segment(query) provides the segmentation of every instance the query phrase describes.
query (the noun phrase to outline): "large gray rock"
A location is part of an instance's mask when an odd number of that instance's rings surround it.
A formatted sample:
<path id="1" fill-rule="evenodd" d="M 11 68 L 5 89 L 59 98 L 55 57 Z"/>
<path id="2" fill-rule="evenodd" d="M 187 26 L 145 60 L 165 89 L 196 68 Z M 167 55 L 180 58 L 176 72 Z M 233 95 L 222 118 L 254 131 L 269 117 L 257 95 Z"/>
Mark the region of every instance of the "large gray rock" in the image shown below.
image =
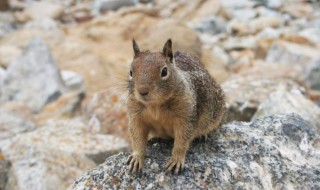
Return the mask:
<path id="1" fill-rule="evenodd" d="M 75 178 L 85 171 L 103 162 L 107 157 L 120 152 L 128 150 L 128 144 L 122 139 L 109 135 L 104 135 L 92 133 L 88 130 L 87 126 L 78 120 L 63 121 L 54 122 L 34 131 L 17 135 L 12 138 L 0 141 L 0 146 L 6 159 L 12 163 L 12 167 L 10 171 L 7 190 L 11 190 L 15 189 L 26 190 L 32 189 L 37 190 L 47 189 L 52 190 L 66 189 Z"/>
<path id="2" fill-rule="evenodd" d="M 297 68 L 302 71 L 305 71 L 307 66 L 311 61 L 320 57 L 318 50 L 308 46 L 282 41 L 275 41 L 272 45 L 268 52 L 266 57 L 266 61 L 270 63 L 281 64 L 285 64 L 292 65 L 292 67 Z"/>
<path id="3" fill-rule="evenodd" d="M 0 109 L 0 141 L 14 136 L 20 133 L 26 132 L 35 129 L 35 125 L 30 121 L 13 112 L 9 111 L 5 109 Z"/>
<path id="4" fill-rule="evenodd" d="M 227 121 L 239 120 L 242 121 L 250 121 L 253 116 L 257 110 L 259 105 L 273 92 L 279 88 L 279 86 L 284 86 L 284 88 L 288 90 L 295 89 L 301 91 L 305 90 L 290 80 L 271 78 L 273 76 L 268 77 L 264 77 L 259 75 L 251 75 L 246 76 L 236 76 L 232 77 L 223 83 L 222 87 L 225 92 L 226 96 L 226 100 L 227 114 L 226 112 Z"/>
<path id="5" fill-rule="evenodd" d="M 278 88 L 267 97 L 259 106 L 252 119 L 253 120 L 271 115 L 289 113 L 295 113 L 300 115 L 304 119 L 317 128 L 320 133 L 320 108 L 310 100 L 305 97 L 299 90 L 295 89 L 288 89 L 284 86 L 278 86 Z"/>
<path id="6" fill-rule="evenodd" d="M 164 172 L 164 166 L 170 155 L 172 147 L 172 142 L 164 141 L 153 141 L 148 144 L 148 154 L 143 172 L 136 175 L 130 174 L 126 161 L 129 153 L 122 153 L 107 159 L 105 163 L 87 172 L 76 180 L 68 189 L 73 190 L 98 189 L 284 189 L 288 188 L 293 189 L 320 189 L 320 167 L 319 163 L 320 155 L 320 136 L 313 127 L 299 116 L 294 114 L 288 114 L 286 115 L 277 115 L 255 120 L 249 123 L 239 122 L 231 123 L 223 126 L 210 136 L 206 142 L 194 142 L 187 153 L 185 169 L 178 175 L 169 174 Z"/>
<path id="7" fill-rule="evenodd" d="M 39 38 L 34 38 L 29 44 L 22 56 L 12 63 L 8 67 L 1 91 L 0 103 L 11 101 L 22 102 L 26 103 L 34 112 L 40 111 L 43 107 L 45 105 L 55 100 L 64 92 L 65 88 L 56 64 L 47 45 Z"/>

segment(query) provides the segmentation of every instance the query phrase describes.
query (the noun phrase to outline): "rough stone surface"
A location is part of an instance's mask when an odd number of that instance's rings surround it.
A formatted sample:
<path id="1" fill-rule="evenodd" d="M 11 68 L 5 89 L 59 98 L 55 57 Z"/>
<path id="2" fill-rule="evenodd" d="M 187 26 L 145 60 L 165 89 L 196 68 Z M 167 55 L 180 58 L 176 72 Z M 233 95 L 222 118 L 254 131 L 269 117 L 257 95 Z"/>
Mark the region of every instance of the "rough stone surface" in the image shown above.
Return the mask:
<path id="1" fill-rule="evenodd" d="M 33 111 L 37 112 L 41 110 L 44 105 L 51 102 L 55 100 L 63 93 L 64 89 L 64 85 L 60 75 L 59 71 L 47 46 L 40 38 L 34 38 L 29 44 L 22 56 L 15 61 L 8 67 L 1 91 L 0 102 L 16 101 L 17 102 L 25 102 Z"/>
<path id="2" fill-rule="evenodd" d="M 222 20 L 216 17 L 209 17 L 202 20 L 202 21 L 193 25 L 191 25 L 192 28 L 202 33 L 206 33 L 208 34 L 215 35 L 221 33 L 225 33 L 226 31 L 226 23 Z"/>
<path id="3" fill-rule="evenodd" d="M 306 72 L 304 78 L 305 81 L 308 86 L 309 87 L 314 90 L 320 90 L 320 59 L 314 61 L 307 66 Z"/>
<path id="4" fill-rule="evenodd" d="M 6 186 L 8 179 L 8 175 L 10 167 L 10 162 L 7 161 L 0 150 L 0 190 L 4 190 Z"/>
<path id="5" fill-rule="evenodd" d="M 85 87 L 83 81 L 84 83 L 82 76 L 77 73 L 76 72 L 63 70 L 62 72 L 61 70 L 61 76 L 64 82 L 64 83 L 68 90 L 80 92 L 84 93 L 85 91 Z"/>
<path id="6" fill-rule="evenodd" d="M 78 176 L 85 170 L 93 167 L 97 164 L 102 163 L 106 157 L 110 156 L 119 152 L 128 150 L 128 144 L 122 139 L 109 135 L 103 135 L 91 133 L 83 123 L 77 120 L 54 122 L 34 131 L 27 133 L 17 135 L 13 138 L 0 141 L 0 146 L 5 157 L 12 162 L 12 167 L 8 183 L 8 189 L 19 189 L 23 190 L 34 189 L 64 189 Z"/>
<path id="7" fill-rule="evenodd" d="M 223 126 L 210 136 L 206 142 L 194 142 L 187 153 L 185 169 L 178 175 L 169 174 L 164 172 L 165 163 L 169 157 L 172 146 L 172 142 L 164 141 L 153 141 L 148 144 L 148 154 L 143 172 L 136 175 L 130 174 L 126 164 L 126 160 L 129 154 L 123 153 L 108 158 L 105 163 L 89 171 L 75 181 L 69 188 L 74 190 L 97 189 L 283 189 L 287 188 L 298 189 L 316 189 L 320 188 L 320 170 L 319 161 L 320 139 L 319 135 L 313 127 L 299 116 L 294 114 L 289 114 L 285 115 L 276 115 L 252 121 L 251 123 L 237 122 L 231 123 Z"/>
<path id="8" fill-rule="evenodd" d="M 7 68 L 11 63 L 12 62 L 21 55 L 22 51 L 17 47 L 13 45 L 4 45 L 0 47 L 0 67 L 2 67 Z"/>
<path id="9" fill-rule="evenodd" d="M 8 110 L 0 108 L 0 141 L 14 136 L 18 134 L 33 130 L 34 128 L 35 130 L 35 125 L 30 121 L 22 117 L 18 114 Z"/>
<path id="10" fill-rule="evenodd" d="M 97 15 L 104 12 L 112 10 L 114 11 L 122 7 L 131 6 L 135 5 L 135 2 L 137 1 L 131 0 L 95 0 L 93 4 L 92 9 L 93 14 Z"/>
<path id="11" fill-rule="evenodd" d="M 250 121 L 250 120 L 257 110 L 257 109 L 261 102 L 267 98 L 269 94 L 276 90 L 280 86 L 285 86 L 286 89 L 295 89 L 299 90 L 304 91 L 302 87 L 300 87 L 295 83 L 289 80 L 272 78 L 268 77 L 261 77 L 252 75 L 244 76 L 236 76 L 226 81 L 222 85 L 222 87 L 225 92 L 226 96 L 226 100 L 227 112 L 226 116 L 228 121 L 236 120 L 245 121 Z"/>
<path id="12" fill-rule="evenodd" d="M 45 17 L 50 17 L 48 18 L 56 19 L 60 18 L 63 12 L 63 7 L 61 4 L 52 2 L 50 1 L 35 1 L 27 5 L 24 11 L 25 16 L 29 19 L 35 20 L 36 19 L 41 19 Z"/>
<path id="13" fill-rule="evenodd" d="M 310 100 L 305 97 L 299 90 L 295 89 L 288 89 L 284 86 L 278 86 L 278 88 L 273 92 L 263 101 L 262 101 L 257 110 L 252 118 L 252 120 L 276 114 L 293 113 L 300 115 L 303 119 L 307 121 L 315 127 L 316 127 L 320 133 L 320 108 Z"/>
<path id="14" fill-rule="evenodd" d="M 313 60 L 320 57 L 319 56 L 318 51 L 311 47 L 293 43 L 281 41 L 277 41 L 272 44 L 272 45 L 267 54 L 266 59 L 267 62 L 279 64 L 288 64 L 301 69 L 299 70 L 305 71 L 307 64 L 311 62 Z"/>

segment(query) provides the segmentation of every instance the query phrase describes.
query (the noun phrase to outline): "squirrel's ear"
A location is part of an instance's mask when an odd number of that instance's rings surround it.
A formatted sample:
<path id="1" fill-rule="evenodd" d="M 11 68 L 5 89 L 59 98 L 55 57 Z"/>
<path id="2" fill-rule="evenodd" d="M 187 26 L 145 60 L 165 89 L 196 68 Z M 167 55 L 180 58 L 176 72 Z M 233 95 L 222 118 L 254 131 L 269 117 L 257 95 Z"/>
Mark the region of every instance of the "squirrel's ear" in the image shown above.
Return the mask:
<path id="1" fill-rule="evenodd" d="M 140 52 L 140 50 L 135 40 L 133 38 L 132 42 L 133 44 L 133 48 L 135 56 L 137 56 Z"/>
<path id="2" fill-rule="evenodd" d="M 174 62 L 173 61 L 172 45 L 172 43 L 171 39 L 168 39 L 163 48 L 163 53 L 165 56 L 165 57 L 169 59 L 170 63 Z"/>

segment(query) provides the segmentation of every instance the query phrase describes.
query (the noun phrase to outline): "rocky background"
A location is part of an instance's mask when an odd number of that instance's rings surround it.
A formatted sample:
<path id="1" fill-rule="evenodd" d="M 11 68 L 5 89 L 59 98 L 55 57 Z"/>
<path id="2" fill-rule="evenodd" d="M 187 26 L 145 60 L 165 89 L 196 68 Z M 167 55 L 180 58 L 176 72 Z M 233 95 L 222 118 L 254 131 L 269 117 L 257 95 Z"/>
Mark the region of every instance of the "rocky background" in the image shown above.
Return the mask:
<path id="1" fill-rule="evenodd" d="M 132 0 L 0 0 L 0 190 L 27 189 L 50 189 L 150 189 L 158 188 L 171 189 L 210 189 L 220 187 L 226 189 L 234 188 L 243 189 L 320 189 L 320 181 L 320 2 L 316 0 L 180 0 L 173 1 L 165 0 L 142 1 Z M 133 55 L 131 41 L 133 36 L 143 50 L 160 50 L 167 39 L 172 38 L 174 48 L 190 52 L 198 56 L 209 71 L 222 86 L 227 94 L 227 122 L 204 143 L 195 142 L 188 153 L 185 170 L 179 176 L 163 173 L 163 166 L 170 153 L 172 142 L 152 141 L 148 149 L 149 153 L 145 171 L 137 176 L 129 175 L 124 161 L 128 154 L 119 152 L 130 151 L 125 105 L 128 67 Z M 247 122 L 230 122 L 234 120 Z"/>

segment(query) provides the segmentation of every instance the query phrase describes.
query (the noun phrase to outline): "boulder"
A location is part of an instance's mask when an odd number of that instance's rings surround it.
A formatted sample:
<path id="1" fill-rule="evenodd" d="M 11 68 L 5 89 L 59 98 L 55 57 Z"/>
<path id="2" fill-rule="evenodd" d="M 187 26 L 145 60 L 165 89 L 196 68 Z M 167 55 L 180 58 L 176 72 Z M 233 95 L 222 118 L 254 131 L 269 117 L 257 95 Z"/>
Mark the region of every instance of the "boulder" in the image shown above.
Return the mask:
<path id="1" fill-rule="evenodd" d="M 279 86 L 276 90 L 269 95 L 264 101 L 262 101 L 254 115 L 251 120 L 277 114 L 294 113 L 300 115 L 303 119 L 307 121 L 315 127 L 316 127 L 320 133 L 320 108 L 310 100 L 297 89 L 292 89 L 288 90 L 285 86 Z"/>
<path id="2" fill-rule="evenodd" d="M 20 134 L 12 138 L 0 142 L 0 146 L 6 159 L 10 161 L 12 165 L 8 183 L 8 189 L 19 189 L 23 190 L 34 189 L 64 189 L 71 183 L 73 179 L 80 175 L 83 171 L 87 170 L 104 161 L 106 157 L 110 156 L 119 152 L 128 150 L 128 144 L 122 139 L 109 135 L 103 135 L 90 132 L 85 124 L 78 120 L 68 120 L 66 121 L 56 121 L 29 133 Z"/>
<path id="3" fill-rule="evenodd" d="M 235 76 L 222 83 L 222 87 L 225 92 L 226 96 L 226 102 L 227 112 L 226 116 L 228 121 L 236 120 L 245 121 L 250 121 L 253 116 L 257 110 L 259 105 L 267 98 L 269 94 L 278 89 L 278 86 L 285 86 L 287 90 L 294 89 L 304 91 L 304 89 L 296 84 L 296 83 L 290 80 L 279 78 L 265 77 L 257 75 L 248 75 L 246 76 Z"/>
<path id="4" fill-rule="evenodd" d="M 12 137 L 21 133 L 27 132 L 35 129 L 35 125 L 30 121 L 27 119 L 26 119 L 18 114 L 8 110 L 1 108 L 0 109 L 0 141 L 8 138 Z"/>
<path id="5" fill-rule="evenodd" d="M 194 142 L 187 153 L 185 168 L 179 175 L 175 175 L 165 172 L 164 167 L 166 162 L 169 158 L 173 144 L 172 141 L 157 140 L 153 140 L 148 144 L 147 155 L 144 170 L 136 175 L 130 173 L 126 161 L 130 153 L 123 153 L 110 157 L 101 165 L 85 173 L 77 179 L 68 189 L 73 190 L 98 189 L 284 189 L 289 187 L 293 189 L 316 189 L 320 188 L 319 145 L 320 136 L 313 127 L 299 116 L 295 114 L 287 114 L 283 115 L 275 115 L 255 120 L 249 123 L 241 122 L 234 122 L 223 126 L 211 135 L 209 137 L 206 142 Z"/>
<path id="6" fill-rule="evenodd" d="M 22 56 L 12 63 L 11 63 L 7 69 L 6 76 L 3 82 L 3 87 L 1 91 L 0 103 L 9 102 L 9 101 L 24 102 L 35 112 L 40 111 L 43 107 L 45 105 L 57 99 L 64 92 L 65 88 L 58 69 L 49 49 L 45 43 L 39 38 L 34 38 L 29 44 Z"/>
<path id="7" fill-rule="evenodd" d="M 279 64 L 288 64 L 300 69 L 301 71 L 305 71 L 308 64 L 313 60 L 317 58 L 319 58 L 318 50 L 315 49 L 311 47 L 294 43 L 282 41 L 275 41 L 272 45 L 267 54 L 266 58 L 266 62 L 274 63 Z"/>

